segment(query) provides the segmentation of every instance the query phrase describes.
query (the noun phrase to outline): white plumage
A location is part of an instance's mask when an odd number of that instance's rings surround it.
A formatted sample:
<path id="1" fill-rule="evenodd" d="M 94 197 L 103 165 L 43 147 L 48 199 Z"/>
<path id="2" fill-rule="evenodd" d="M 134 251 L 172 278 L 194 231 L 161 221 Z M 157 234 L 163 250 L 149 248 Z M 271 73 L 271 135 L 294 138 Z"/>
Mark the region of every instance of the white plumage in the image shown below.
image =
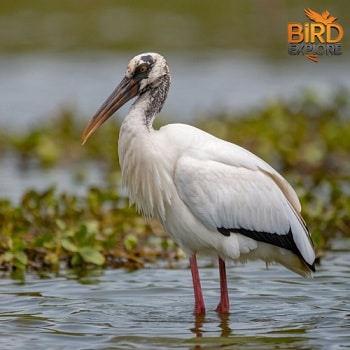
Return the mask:
<path id="1" fill-rule="evenodd" d="M 263 160 L 243 148 L 215 137 L 194 127 L 182 124 L 169 124 L 155 131 L 152 126 L 155 117 L 161 109 L 166 98 L 170 82 L 170 73 L 165 59 L 157 53 L 147 53 L 136 56 L 130 61 L 124 79 L 95 115 L 83 134 L 83 142 L 122 105 L 132 98 L 138 96 L 124 120 L 120 130 L 118 149 L 123 182 L 128 191 L 130 200 L 145 216 L 157 218 L 172 238 L 189 255 L 195 294 L 195 313 L 204 312 L 204 306 L 195 257 L 195 254 L 215 255 L 219 257 L 221 296 L 217 312 L 228 312 L 228 301 L 224 260 L 237 260 L 262 259 L 268 262 L 278 262 L 300 275 L 309 276 L 314 269 L 315 255 L 312 242 L 305 224 L 300 214 L 301 207 L 296 193 L 284 178 Z"/>

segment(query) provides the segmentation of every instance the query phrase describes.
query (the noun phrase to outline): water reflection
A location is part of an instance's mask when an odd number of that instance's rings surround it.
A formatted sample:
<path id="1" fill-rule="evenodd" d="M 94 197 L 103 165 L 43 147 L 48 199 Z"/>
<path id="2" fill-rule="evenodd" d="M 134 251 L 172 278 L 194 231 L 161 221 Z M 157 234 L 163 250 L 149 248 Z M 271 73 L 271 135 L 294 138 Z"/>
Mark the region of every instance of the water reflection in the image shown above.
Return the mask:
<path id="1" fill-rule="evenodd" d="M 205 315 L 203 314 L 197 314 L 199 315 L 194 315 L 195 320 L 194 327 L 190 329 L 196 336 L 197 337 L 201 337 L 203 336 L 203 332 L 202 328 L 205 321 Z"/>
<path id="2" fill-rule="evenodd" d="M 222 331 L 221 334 L 222 337 L 227 337 L 231 335 L 232 330 L 229 326 L 229 315 L 227 314 L 223 314 L 225 315 L 220 315 L 221 322 L 220 325 L 219 325 Z"/>
<path id="3" fill-rule="evenodd" d="M 215 333 L 211 335 L 206 334 L 205 328 L 207 322 L 208 325 L 214 321 L 207 318 L 203 315 L 194 315 L 194 322 L 195 326 L 189 330 L 196 336 L 186 342 L 195 345 L 189 349 L 197 350 L 206 349 L 214 349 L 224 347 L 229 347 L 233 346 L 239 349 L 270 349 L 274 347 L 279 347 L 285 349 L 305 348 L 305 342 L 308 337 L 306 325 L 305 328 L 298 325 L 298 328 L 289 328 L 277 329 L 273 331 L 255 334 L 249 333 L 241 334 L 238 331 L 236 335 L 234 331 L 230 326 L 230 323 L 235 323 L 234 316 L 232 321 L 228 313 L 225 315 L 218 315 L 220 322 Z M 319 347 L 309 345 L 307 349 L 319 349 Z"/>
<path id="4" fill-rule="evenodd" d="M 206 316 L 202 314 L 198 314 L 200 315 L 193 315 L 194 317 L 194 327 L 189 330 L 193 333 L 194 333 L 197 338 L 199 338 L 203 337 L 203 327 L 206 322 L 211 322 L 211 320 L 206 320 Z M 218 327 L 220 330 L 220 337 L 227 337 L 231 335 L 232 331 L 232 330 L 229 325 L 229 314 L 218 314 L 218 316 L 220 320 Z"/>

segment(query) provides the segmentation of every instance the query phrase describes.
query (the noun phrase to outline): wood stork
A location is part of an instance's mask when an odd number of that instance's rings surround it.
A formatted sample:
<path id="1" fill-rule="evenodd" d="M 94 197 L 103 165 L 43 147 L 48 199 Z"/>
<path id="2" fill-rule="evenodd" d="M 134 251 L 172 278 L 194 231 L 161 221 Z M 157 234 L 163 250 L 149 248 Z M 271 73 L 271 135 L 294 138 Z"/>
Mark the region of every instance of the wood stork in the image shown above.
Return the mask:
<path id="1" fill-rule="evenodd" d="M 205 308 L 195 254 L 215 256 L 219 259 L 220 301 L 216 309 L 217 313 L 228 313 L 229 305 L 225 264 L 226 259 L 243 261 L 261 259 L 268 263 L 277 262 L 303 276 L 310 276 L 314 270 L 315 253 L 309 232 L 300 213 L 301 207 L 296 193 L 285 179 L 264 161 L 244 148 L 217 138 L 192 126 L 177 123 L 164 126 L 156 131 L 152 126 L 166 99 L 170 84 L 170 73 L 166 60 L 158 53 L 144 53 L 132 58 L 127 67 L 126 74 L 118 86 L 102 105 L 84 131 L 82 138 L 83 145 L 92 133 L 129 100 L 137 96 L 121 126 L 118 145 L 118 150 L 123 182 L 127 189 L 130 200 L 144 216 L 157 218 L 171 237 L 189 257 L 195 298 L 194 314 L 205 313 Z"/>

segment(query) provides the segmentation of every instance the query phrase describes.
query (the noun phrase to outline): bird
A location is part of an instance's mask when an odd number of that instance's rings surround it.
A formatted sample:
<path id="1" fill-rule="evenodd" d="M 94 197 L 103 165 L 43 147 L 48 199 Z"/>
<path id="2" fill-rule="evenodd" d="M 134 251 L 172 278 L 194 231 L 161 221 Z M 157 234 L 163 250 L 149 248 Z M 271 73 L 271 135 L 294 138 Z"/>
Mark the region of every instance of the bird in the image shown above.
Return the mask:
<path id="1" fill-rule="evenodd" d="M 331 24 L 332 23 L 338 19 L 338 18 L 333 16 L 329 16 L 330 14 L 331 13 L 327 10 L 321 13 L 319 13 L 309 8 L 304 10 L 305 15 L 310 19 L 315 22 L 322 23 L 325 25 Z"/>
<path id="2" fill-rule="evenodd" d="M 304 277 L 311 277 L 315 271 L 315 249 L 309 231 L 301 214 L 301 206 L 296 193 L 288 182 L 275 170 L 262 159 L 245 149 L 187 124 L 173 123 L 154 129 L 153 123 L 163 106 L 167 97 L 171 81 L 169 66 L 163 56 L 157 53 L 143 53 L 132 58 L 120 83 L 97 111 L 82 134 L 82 145 L 109 118 L 125 103 L 136 97 L 121 125 L 118 142 L 118 152 L 123 184 L 126 188 L 131 205 L 135 204 L 138 211 L 148 218 L 155 218 L 163 225 L 164 229 L 189 258 L 194 294 L 194 315 L 206 313 L 196 255 L 202 255 L 218 259 L 220 290 L 220 299 L 216 310 L 218 314 L 229 314 L 229 301 L 226 272 L 226 261 L 264 260 L 267 264 L 278 263 Z"/>

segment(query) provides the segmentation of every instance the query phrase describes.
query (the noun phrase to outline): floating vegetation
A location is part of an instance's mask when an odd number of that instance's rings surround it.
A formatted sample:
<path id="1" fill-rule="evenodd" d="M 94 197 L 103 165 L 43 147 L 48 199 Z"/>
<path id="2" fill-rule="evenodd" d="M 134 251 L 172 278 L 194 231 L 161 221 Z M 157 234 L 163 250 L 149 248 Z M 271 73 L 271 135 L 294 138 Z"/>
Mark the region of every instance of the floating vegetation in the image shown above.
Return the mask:
<path id="1" fill-rule="evenodd" d="M 139 268 L 148 262 L 153 262 L 157 259 L 176 258 L 177 248 L 168 242 L 168 238 L 155 222 L 146 222 L 136 214 L 134 210 L 128 207 L 126 200 L 114 191 L 91 188 L 85 198 L 78 198 L 74 195 L 58 194 L 51 188 L 46 191 L 40 192 L 30 190 L 24 194 L 19 204 L 15 206 L 7 200 L 1 200 L 0 207 L 1 234 L 0 239 L 0 269 L 4 270 L 19 269 L 58 271 L 60 267 L 87 268 L 92 266 L 123 267 L 131 269 Z"/>
<path id="2" fill-rule="evenodd" d="M 66 193 L 58 193 L 53 187 L 41 192 L 30 190 L 24 193 L 19 203 L 15 204 L 5 198 L 0 199 L 0 269 L 4 271 L 57 271 L 61 268 L 124 267 L 132 269 L 140 268 L 149 262 L 155 262 L 161 259 L 171 262 L 182 254 L 155 221 L 145 222 L 128 204 L 127 199 L 118 192 L 118 185 L 110 174 L 118 171 L 116 146 L 118 125 L 114 121 L 98 131 L 88 146 L 82 147 L 80 143 L 81 133 L 84 127 L 70 111 L 63 111 L 59 116 L 25 134 L 18 135 L 0 131 L 0 157 L 9 154 L 17 156 L 19 171 L 26 171 L 27 167 L 45 168 L 80 163 L 82 170 L 87 162 L 99 162 L 109 180 L 103 188 L 89 188 L 85 196 L 78 196 Z M 323 104 L 313 95 L 308 93 L 296 100 L 287 102 L 279 101 L 268 104 L 261 109 L 242 115 L 223 114 L 202 119 L 197 125 L 219 137 L 241 145 L 263 158 L 283 174 L 295 188 L 302 202 L 303 214 L 308 224 L 318 251 L 326 250 L 330 239 L 340 235 L 350 237 L 350 100 L 348 92 L 340 90 L 327 105 Z M 84 180 L 84 170 L 79 176 Z"/>

